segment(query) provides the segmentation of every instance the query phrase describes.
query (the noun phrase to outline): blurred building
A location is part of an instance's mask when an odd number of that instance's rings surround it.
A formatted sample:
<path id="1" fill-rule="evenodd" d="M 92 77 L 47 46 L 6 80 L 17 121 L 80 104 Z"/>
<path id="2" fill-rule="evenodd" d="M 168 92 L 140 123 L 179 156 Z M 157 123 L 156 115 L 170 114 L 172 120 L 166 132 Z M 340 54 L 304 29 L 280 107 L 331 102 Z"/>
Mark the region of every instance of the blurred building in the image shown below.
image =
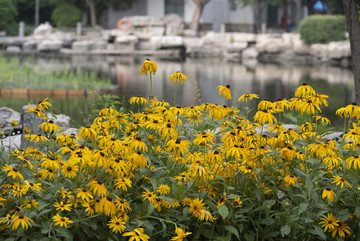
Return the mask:
<path id="1" fill-rule="evenodd" d="M 258 8 L 254 8 L 250 6 L 244 6 L 232 3 L 227 0 L 211 0 L 205 5 L 200 22 L 200 30 L 211 30 L 216 32 L 225 31 L 230 32 L 234 31 L 249 32 L 253 32 L 260 27 L 268 32 L 284 29 L 290 31 L 297 26 L 301 19 L 307 15 L 306 9 L 302 4 L 302 0 L 289 0 L 287 4 L 286 11 L 284 6 L 275 6 L 264 3 Z M 101 17 L 101 25 L 108 28 L 116 28 L 117 21 L 122 18 L 132 16 L 151 16 L 160 19 L 169 14 L 176 14 L 183 18 L 186 24 L 191 22 L 195 8 L 194 0 L 138 0 L 131 8 L 123 11 L 119 11 L 109 7 L 105 14 Z"/>

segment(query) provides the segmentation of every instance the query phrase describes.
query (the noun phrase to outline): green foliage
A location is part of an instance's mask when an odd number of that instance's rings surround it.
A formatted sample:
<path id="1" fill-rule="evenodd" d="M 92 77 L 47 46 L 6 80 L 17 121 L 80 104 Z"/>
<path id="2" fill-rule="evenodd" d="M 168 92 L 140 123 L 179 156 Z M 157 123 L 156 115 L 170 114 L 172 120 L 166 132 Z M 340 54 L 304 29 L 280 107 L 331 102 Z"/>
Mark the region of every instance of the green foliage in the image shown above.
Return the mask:
<path id="1" fill-rule="evenodd" d="M 31 89 L 79 89 L 77 90 L 86 89 L 109 89 L 111 85 L 108 78 L 99 77 L 96 73 L 92 73 L 81 70 L 76 71 L 69 69 L 58 70 L 54 71 L 54 70 L 37 71 L 33 66 L 20 63 L 19 59 L 14 58 L 9 61 L 0 55 L 0 88 L 24 88 L 24 86 Z"/>
<path id="2" fill-rule="evenodd" d="M 341 41 L 346 39 L 345 33 L 346 31 L 346 21 L 345 16 L 341 15 L 312 15 L 305 18 L 300 22 L 299 27 L 299 32 L 304 43 L 308 44 L 321 43 L 327 43 L 333 41 Z"/>
<path id="3" fill-rule="evenodd" d="M 81 10 L 79 9 L 75 6 L 71 4 L 67 3 L 62 3 L 53 10 L 51 17 L 52 22 L 54 23 L 59 27 L 71 27 L 75 26 L 77 22 L 81 20 L 82 14 Z"/>
<path id="4" fill-rule="evenodd" d="M 18 13 L 16 9 L 16 8 L 11 0 L 0 0 L 0 31 L 3 30 L 7 31 L 7 32 L 11 31 L 16 23 L 16 20 L 15 22 Z"/>

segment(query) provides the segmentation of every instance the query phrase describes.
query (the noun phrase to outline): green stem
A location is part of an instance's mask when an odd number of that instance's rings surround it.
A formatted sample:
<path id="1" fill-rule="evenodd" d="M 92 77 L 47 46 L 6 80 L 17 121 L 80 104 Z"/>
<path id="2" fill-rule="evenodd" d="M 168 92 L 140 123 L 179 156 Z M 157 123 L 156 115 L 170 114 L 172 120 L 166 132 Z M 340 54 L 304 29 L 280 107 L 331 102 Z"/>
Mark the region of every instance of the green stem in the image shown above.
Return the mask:
<path id="1" fill-rule="evenodd" d="M 150 96 L 153 97 L 152 90 L 152 75 L 150 72 Z"/>
<path id="2" fill-rule="evenodd" d="M 176 82 L 175 88 L 174 99 L 174 108 L 176 105 L 176 99 L 177 87 L 178 83 Z"/>

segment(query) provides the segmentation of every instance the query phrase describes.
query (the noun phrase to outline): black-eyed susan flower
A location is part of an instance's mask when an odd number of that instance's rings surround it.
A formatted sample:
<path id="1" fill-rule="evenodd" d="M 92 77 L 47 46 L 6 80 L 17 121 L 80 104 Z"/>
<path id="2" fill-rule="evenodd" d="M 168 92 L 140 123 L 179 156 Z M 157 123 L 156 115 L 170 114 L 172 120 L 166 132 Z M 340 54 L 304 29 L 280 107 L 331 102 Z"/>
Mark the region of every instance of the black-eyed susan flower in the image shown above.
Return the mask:
<path id="1" fill-rule="evenodd" d="M 89 199 L 93 199 L 93 195 L 92 194 L 89 190 L 83 188 L 79 188 L 75 190 L 77 193 L 76 198 L 80 198 L 87 202 L 91 200 Z"/>
<path id="2" fill-rule="evenodd" d="M 230 85 L 222 86 L 221 85 L 217 87 L 219 90 L 219 95 L 226 99 L 227 100 L 231 99 L 231 92 Z"/>
<path id="3" fill-rule="evenodd" d="M 167 142 L 166 147 L 167 145 L 166 151 L 175 153 L 176 155 L 180 155 L 180 154 L 184 155 L 188 150 L 188 148 L 190 145 L 189 141 L 181 139 L 182 138 L 178 138 L 176 139 L 172 139 Z"/>
<path id="4" fill-rule="evenodd" d="M 204 209 L 200 210 L 200 216 L 197 218 L 202 221 L 203 220 L 211 222 L 214 222 L 215 220 L 215 219 L 210 212 Z"/>
<path id="5" fill-rule="evenodd" d="M 256 98 L 257 98 L 258 100 L 259 96 L 260 95 L 256 94 L 247 93 L 243 95 L 238 98 L 237 102 L 241 102 L 244 101 L 248 102 L 248 101 L 253 99 Z"/>
<path id="6" fill-rule="evenodd" d="M 146 190 L 146 191 L 141 194 L 143 195 L 141 195 L 144 201 L 147 200 L 149 200 L 151 203 L 154 202 L 157 197 L 154 193 L 155 192 L 148 191 L 150 190 Z"/>
<path id="7" fill-rule="evenodd" d="M 356 102 L 352 102 L 354 103 L 348 105 L 341 108 L 336 111 L 336 115 L 341 116 L 339 117 L 350 118 L 358 117 L 360 113 L 360 106 L 358 106 Z"/>
<path id="8" fill-rule="evenodd" d="M 155 75 L 155 74 L 157 70 L 157 65 L 154 61 L 150 61 L 150 59 L 146 59 L 143 64 L 141 68 L 140 73 L 142 75 L 147 75 L 147 73 L 149 73 Z"/>
<path id="9" fill-rule="evenodd" d="M 166 195 L 170 192 L 171 188 L 167 185 L 162 184 L 157 188 L 156 192 L 161 194 L 162 195 Z"/>
<path id="10" fill-rule="evenodd" d="M 79 130 L 79 136 L 84 139 L 86 140 L 90 140 L 96 138 L 97 136 L 97 135 L 96 131 L 89 126 L 85 127 L 81 127 Z"/>
<path id="11" fill-rule="evenodd" d="M 132 186 L 132 181 L 127 177 L 122 177 L 124 178 L 119 178 L 115 180 L 115 185 L 117 189 L 122 189 L 123 191 L 127 191 L 127 188 Z"/>
<path id="12" fill-rule="evenodd" d="M 296 176 L 292 175 L 288 175 L 284 177 L 284 180 L 287 186 L 293 185 L 291 186 L 293 186 L 298 182 L 298 178 Z"/>
<path id="13" fill-rule="evenodd" d="M 76 177 L 77 173 L 79 169 L 77 165 L 74 165 L 74 164 L 70 162 L 71 163 L 65 163 L 62 167 L 62 172 L 64 176 L 68 178 L 72 178 Z"/>
<path id="14" fill-rule="evenodd" d="M 124 233 L 122 236 L 130 236 L 130 237 L 129 241 L 134 241 L 132 240 L 139 241 L 148 241 L 148 240 L 150 237 L 148 235 L 144 234 L 144 232 L 143 228 L 137 228 L 129 232 Z"/>
<path id="15" fill-rule="evenodd" d="M 351 234 L 351 230 L 349 226 L 343 221 L 341 220 L 337 220 L 337 225 L 335 225 L 333 230 L 332 233 L 332 237 L 334 238 L 338 232 L 339 237 L 341 238 L 345 238 L 346 234 L 345 234 L 346 232 L 349 236 Z"/>
<path id="16" fill-rule="evenodd" d="M 17 214 L 16 216 L 12 218 L 11 222 L 12 228 L 12 230 L 17 230 L 20 224 L 22 228 L 27 230 L 27 229 L 33 225 L 30 224 L 34 222 L 34 221 L 26 216 L 25 216 L 21 214 Z"/>
<path id="17" fill-rule="evenodd" d="M 325 233 L 327 230 L 331 231 L 335 229 L 335 227 L 339 225 L 337 222 L 340 220 L 335 219 L 334 215 L 332 213 L 328 213 L 326 218 L 321 218 L 319 219 L 324 220 L 318 223 L 323 225 L 320 227 L 324 228 Z"/>
<path id="18" fill-rule="evenodd" d="M 309 85 L 306 83 L 302 83 L 302 85 L 297 88 L 295 94 L 296 97 L 301 97 L 306 98 L 310 96 L 314 96 L 316 93 L 314 89 Z"/>
<path id="19" fill-rule="evenodd" d="M 316 111 L 322 112 L 321 111 L 321 110 L 318 104 L 309 99 L 308 100 L 302 103 L 299 107 L 299 109 L 302 115 L 305 111 L 306 112 L 311 115 L 316 113 Z"/>
<path id="20" fill-rule="evenodd" d="M 123 219 L 118 217 L 112 217 L 108 224 L 107 224 L 112 231 L 112 233 L 113 231 L 116 235 L 118 232 L 121 233 L 125 230 L 125 223 Z"/>
<path id="21" fill-rule="evenodd" d="M 121 210 L 119 211 L 127 213 L 130 212 L 132 210 L 128 202 L 124 199 L 122 199 L 117 196 L 116 195 L 117 201 L 116 199 L 115 204 L 117 208 L 117 210 Z"/>
<path id="22" fill-rule="evenodd" d="M 56 214 L 56 215 L 52 217 L 53 222 L 54 220 L 54 225 L 67 228 L 69 225 L 73 223 L 68 217 L 63 217 L 58 214 Z"/>
<path id="23" fill-rule="evenodd" d="M 136 97 L 132 97 L 129 99 L 129 103 L 132 104 L 136 104 L 140 105 L 149 103 L 148 102 L 147 99 L 146 99 L 142 97 L 138 96 Z"/>
<path id="24" fill-rule="evenodd" d="M 43 112 L 42 112 L 43 110 L 37 106 L 33 107 L 32 107 L 30 103 L 28 103 L 29 106 L 30 107 L 25 110 L 26 113 L 33 113 L 40 118 L 44 119 L 45 121 L 47 118 Z"/>
<path id="25" fill-rule="evenodd" d="M 192 214 L 194 217 L 199 218 L 201 215 L 201 210 L 204 210 L 205 203 L 203 203 L 203 199 L 195 198 L 197 199 L 192 200 L 192 201 L 189 206 L 190 207 L 189 210 L 189 214 Z"/>
<path id="26" fill-rule="evenodd" d="M 148 149 L 142 138 L 139 136 L 136 137 L 131 139 L 129 143 L 130 147 L 135 151 L 140 151 L 147 152 L 148 150 Z"/>
<path id="27" fill-rule="evenodd" d="M 214 143 L 215 135 L 213 133 L 209 132 L 202 132 L 204 133 L 196 134 L 196 138 L 193 141 L 194 144 L 200 146 L 206 146 L 211 147 Z"/>
<path id="28" fill-rule="evenodd" d="M 56 202 L 53 206 L 57 209 L 55 210 L 59 210 L 63 211 L 65 210 L 67 211 L 71 211 L 72 204 L 70 203 L 64 204 L 63 201 L 59 201 L 61 202 Z"/>
<path id="29" fill-rule="evenodd" d="M 170 74 L 170 79 L 169 77 L 171 83 L 173 83 L 173 81 L 177 84 L 178 84 L 180 80 L 182 85 L 184 83 L 185 83 L 187 79 L 187 76 L 186 76 L 178 71 L 177 72 L 172 74 L 171 76 Z"/>
<path id="30" fill-rule="evenodd" d="M 115 204 L 114 198 L 110 196 L 108 196 L 101 198 L 100 203 L 100 204 L 105 215 L 111 216 L 115 215 L 115 214 L 117 210 Z"/>
<path id="31" fill-rule="evenodd" d="M 175 232 L 178 235 L 173 237 L 169 240 L 172 241 L 182 241 L 189 235 L 193 233 L 191 232 L 185 232 L 185 230 L 178 227 L 176 227 Z"/>
<path id="32" fill-rule="evenodd" d="M 13 177 L 14 179 L 19 178 L 20 180 L 24 180 L 24 178 L 22 174 L 21 174 L 17 168 L 10 166 L 5 164 L 5 166 L 3 166 L 3 172 L 8 172 L 7 175 L 9 177 Z"/>
<path id="33" fill-rule="evenodd" d="M 277 123 L 277 121 L 276 117 L 265 109 L 266 110 L 258 110 L 255 115 L 254 118 L 254 120 L 258 122 L 258 123 L 262 125 L 268 123 L 266 124 L 273 125 L 275 123 Z"/>
<path id="34" fill-rule="evenodd" d="M 331 203 L 333 200 L 335 196 L 336 198 L 336 196 L 335 192 L 330 189 L 331 188 L 325 188 L 323 191 L 322 195 L 322 199 L 327 198 Z"/>
<path id="35" fill-rule="evenodd" d="M 235 208 L 241 207 L 241 206 L 243 202 L 239 199 L 241 198 L 235 198 L 233 202 L 234 203 L 232 203 Z"/>
<path id="36" fill-rule="evenodd" d="M 42 130 L 46 133 L 53 133 L 53 132 L 55 133 L 59 132 L 61 128 L 51 120 L 47 121 L 49 122 L 45 122 L 41 124 L 40 125 L 41 130 Z"/>
<path id="37" fill-rule="evenodd" d="M 50 106 L 51 108 L 51 103 L 50 103 L 46 100 L 48 100 L 48 97 L 45 98 L 45 99 L 38 102 L 37 106 L 40 110 L 44 111 L 44 110 L 49 108 Z"/>
<path id="38" fill-rule="evenodd" d="M 355 169 L 360 168 L 360 156 L 358 155 L 354 155 L 352 156 L 351 156 L 345 160 L 347 168 L 350 169 L 351 169 L 352 166 Z"/>
<path id="39" fill-rule="evenodd" d="M 351 188 L 351 184 L 348 181 L 341 177 L 337 175 L 334 175 L 333 180 L 333 182 L 331 182 L 336 184 L 336 186 L 340 185 L 342 189 L 344 186 L 344 185 Z"/>
<path id="40" fill-rule="evenodd" d="M 92 180 L 88 185 L 89 189 L 96 195 L 100 196 L 101 197 L 106 196 L 108 192 L 103 182 L 102 182 L 98 180 Z"/>

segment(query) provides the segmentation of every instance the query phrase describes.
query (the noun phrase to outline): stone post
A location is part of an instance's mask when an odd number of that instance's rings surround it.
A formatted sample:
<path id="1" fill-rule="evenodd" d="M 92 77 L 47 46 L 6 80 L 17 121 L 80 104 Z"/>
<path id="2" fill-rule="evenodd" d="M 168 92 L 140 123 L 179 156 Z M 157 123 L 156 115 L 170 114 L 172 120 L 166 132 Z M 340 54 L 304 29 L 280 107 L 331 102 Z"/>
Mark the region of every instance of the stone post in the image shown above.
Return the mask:
<path id="1" fill-rule="evenodd" d="M 19 37 L 24 37 L 25 27 L 25 25 L 23 21 L 22 20 L 19 24 Z"/>
<path id="2" fill-rule="evenodd" d="M 76 29 L 76 33 L 79 37 L 81 35 L 82 31 L 82 23 L 81 22 L 77 22 Z"/>

